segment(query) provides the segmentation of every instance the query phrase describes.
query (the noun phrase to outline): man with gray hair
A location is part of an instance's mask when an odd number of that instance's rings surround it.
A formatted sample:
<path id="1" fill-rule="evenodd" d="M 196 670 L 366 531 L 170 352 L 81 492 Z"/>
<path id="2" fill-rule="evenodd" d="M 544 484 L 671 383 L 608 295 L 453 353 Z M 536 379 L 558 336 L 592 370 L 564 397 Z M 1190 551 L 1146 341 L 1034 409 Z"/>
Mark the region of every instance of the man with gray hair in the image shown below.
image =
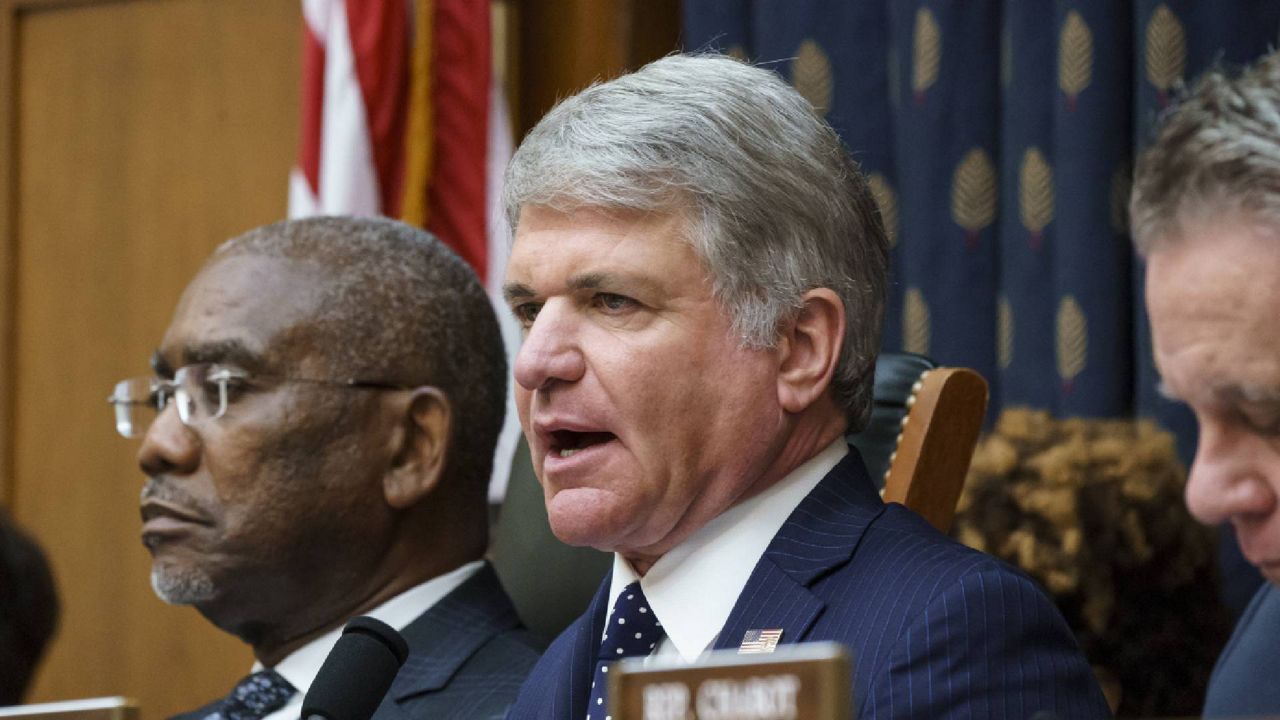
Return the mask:
<path id="1" fill-rule="evenodd" d="M 612 81 L 594 86 L 555 107 L 524 140 L 508 169 L 506 207 L 515 233 L 504 293 L 526 336 L 514 367 L 519 412 L 555 534 L 565 542 L 615 552 L 614 566 L 584 615 L 557 639 L 529 678 L 510 718 L 607 719 L 607 661 L 640 654 L 693 662 L 707 650 L 831 640 L 849 645 L 853 659 L 852 689 L 859 717 L 1027 717 L 1044 710 L 1062 717 L 1103 717 L 1109 712 L 1060 614 L 1033 582 L 994 559 L 955 544 L 906 508 L 883 504 L 856 451 L 844 439 L 867 423 L 884 300 L 888 251 L 884 228 L 866 184 L 833 131 L 795 91 L 770 72 L 719 56 L 672 56 Z"/>
<path id="2" fill-rule="evenodd" d="M 1231 524 L 1245 559 L 1258 567 L 1266 581 L 1245 611 L 1211 678 L 1204 711 L 1207 717 L 1280 715 L 1280 688 L 1272 665 L 1280 633 L 1280 414 L 1280 54 L 1272 53 L 1234 78 L 1222 71 L 1208 72 L 1165 119 L 1155 140 L 1138 161 L 1131 204 L 1132 235 L 1139 253 L 1147 260 L 1146 291 L 1155 358 L 1167 396 L 1185 402 L 1197 417 L 1200 438 L 1184 494 L 1191 513 L 1205 524 Z"/>
<path id="3" fill-rule="evenodd" d="M 482 560 L 487 544 L 487 485 L 505 405 L 506 360 L 496 320 L 484 288 L 466 264 L 428 232 L 380 219 L 319 218 L 271 224 L 226 242 L 186 289 L 152 361 L 154 376 L 121 381 L 112 395 L 119 431 L 142 440 L 137 459 L 147 478 L 141 497 L 142 539 L 152 556 L 152 585 L 165 602 L 192 605 L 215 625 L 251 645 L 258 664 L 227 697 L 181 717 L 185 720 L 297 720 L 303 698 L 348 618 L 368 614 L 402 631 L 411 652 L 374 718 L 501 718 L 538 654 L 490 566 Z"/>

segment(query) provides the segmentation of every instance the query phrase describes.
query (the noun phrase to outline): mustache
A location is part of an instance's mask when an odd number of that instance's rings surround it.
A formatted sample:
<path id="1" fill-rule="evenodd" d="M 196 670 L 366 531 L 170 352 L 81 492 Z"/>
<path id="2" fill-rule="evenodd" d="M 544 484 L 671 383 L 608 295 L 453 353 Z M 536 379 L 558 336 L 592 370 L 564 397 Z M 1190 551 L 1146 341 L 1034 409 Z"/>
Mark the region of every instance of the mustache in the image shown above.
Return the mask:
<path id="1" fill-rule="evenodd" d="M 192 495 L 160 476 L 148 478 L 140 493 L 140 502 L 154 501 L 195 511 L 204 512 L 204 507 Z"/>

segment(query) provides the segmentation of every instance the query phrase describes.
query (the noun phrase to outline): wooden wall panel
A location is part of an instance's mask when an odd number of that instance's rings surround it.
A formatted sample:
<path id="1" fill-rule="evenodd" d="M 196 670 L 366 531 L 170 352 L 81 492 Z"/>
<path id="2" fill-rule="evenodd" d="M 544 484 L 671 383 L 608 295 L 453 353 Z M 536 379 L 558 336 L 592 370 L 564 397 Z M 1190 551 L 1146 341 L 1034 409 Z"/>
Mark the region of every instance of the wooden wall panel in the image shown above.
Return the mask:
<path id="1" fill-rule="evenodd" d="M 8 282 L 3 313 L 11 334 L 0 368 L 8 393 L 0 399 L 11 423 L 4 430 L 11 481 L 7 495 L 15 516 L 45 544 L 53 562 L 64 602 L 61 631 L 38 677 L 32 701 L 110 694 L 128 694 L 142 701 L 144 720 L 156 720 L 224 693 L 248 668 L 252 657 L 241 643 L 217 631 L 192 609 L 165 607 L 149 590 L 147 556 L 140 544 L 137 500 L 142 478 L 133 458 L 138 443 L 114 435 L 105 398 L 116 379 L 148 372 L 147 359 L 166 326 L 179 293 L 214 246 L 227 237 L 285 214 L 288 170 L 296 149 L 301 25 L 298 0 L 141 0 L 4 3 L 7 93 L 7 193 L 3 208 Z"/>
<path id="2" fill-rule="evenodd" d="M 608 79 L 677 50 L 680 36 L 679 0 L 518 0 L 515 5 L 518 28 L 516 61 L 518 110 L 515 125 L 518 138 L 523 136 L 558 100 L 573 94 L 597 79 Z"/>

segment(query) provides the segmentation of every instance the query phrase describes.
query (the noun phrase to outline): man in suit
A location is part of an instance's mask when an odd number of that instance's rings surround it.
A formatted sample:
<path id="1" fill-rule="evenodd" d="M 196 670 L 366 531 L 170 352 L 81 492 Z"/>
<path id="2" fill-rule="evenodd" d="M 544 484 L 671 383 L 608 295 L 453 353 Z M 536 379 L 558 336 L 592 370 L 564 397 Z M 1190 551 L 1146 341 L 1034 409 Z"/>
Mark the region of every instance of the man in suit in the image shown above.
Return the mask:
<path id="1" fill-rule="evenodd" d="M 615 552 L 614 565 L 585 614 L 554 642 L 524 686 L 510 718 L 608 718 L 606 661 L 638 654 L 693 662 L 709 649 L 736 649 L 758 630 L 780 631 L 781 644 L 831 640 L 848 644 L 853 658 L 852 690 L 858 717 L 1029 717 L 1042 710 L 1064 717 L 1103 717 L 1108 709 L 1059 612 L 1027 577 L 946 538 L 909 510 L 882 502 L 859 457 L 843 438 L 867 424 L 885 292 L 888 249 L 884 229 L 868 187 L 834 132 L 796 92 L 771 72 L 717 56 L 672 56 L 572 97 L 553 109 L 524 140 L 507 172 L 506 205 L 515 233 L 504 293 L 526 335 L 514 369 L 520 415 L 555 534 L 565 542 Z"/>
<path id="2" fill-rule="evenodd" d="M 137 459 L 147 478 L 141 497 L 142 539 L 153 557 L 152 585 L 163 601 L 193 606 L 218 627 L 253 646 L 255 671 L 227 697 L 182 718 L 298 718 L 301 701 L 348 618 L 365 613 L 400 629 L 411 651 L 375 717 L 501 718 L 538 653 L 484 556 L 487 540 L 486 489 L 505 406 L 505 357 L 493 309 L 473 272 L 439 241 L 419 229 L 378 219 L 321 218 L 277 223 L 230 240 L 218 249 L 187 288 L 152 362 L 155 375 L 121 382 L 113 396 L 122 433 L 143 436 Z"/>
<path id="3" fill-rule="evenodd" d="M 1280 715 L 1280 691 L 1272 665 L 1280 635 L 1280 417 L 1280 54 L 1272 53 L 1235 77 L 1219 70 L 1204 75 L 1163 123 L 1155 140 L 1138 161 L 1131 205 L 1132 234 L 1137 248 L 1147 261 L 1146 292 L 1155 357 L 1167 395 L 1190 406 L 1199 424 L 1198 446 L 1184 494 L 1191 513 L 1204 523 L 1233 526 L 1243 556 L 1260 570 L 1266 581 L 1244 613 L 1210 680 L 1204 711 L 1208 717 Z"/>

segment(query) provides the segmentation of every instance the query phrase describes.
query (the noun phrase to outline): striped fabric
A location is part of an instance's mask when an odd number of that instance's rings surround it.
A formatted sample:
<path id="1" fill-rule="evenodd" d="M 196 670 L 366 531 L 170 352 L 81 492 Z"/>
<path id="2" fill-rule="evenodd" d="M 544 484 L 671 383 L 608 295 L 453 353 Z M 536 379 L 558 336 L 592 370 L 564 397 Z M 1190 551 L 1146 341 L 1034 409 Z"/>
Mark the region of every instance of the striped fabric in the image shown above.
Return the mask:
<path id="1" fill-rule="evenodd" d="M 749 629 L 783 628 L 782 644 L 831 640 L 847 644 L 853 657 L 852 687 L 857 718 L 1028 718 L 1043 710 L 1062 718 L 1102 718 L 1110 715 L 1088 665 L 1056 608 L 1030 579 L 993 558 L 962 547 L 901 506 L 882 504 L 854 450 L 800 504 L 763 555 L 717 640 L 716 649 L 733 649 Z M 587 613 L 555 641 L 532 673 L 508 717 L 514 719 L 582 718 L 610 583 L 607 577 Z"/>

